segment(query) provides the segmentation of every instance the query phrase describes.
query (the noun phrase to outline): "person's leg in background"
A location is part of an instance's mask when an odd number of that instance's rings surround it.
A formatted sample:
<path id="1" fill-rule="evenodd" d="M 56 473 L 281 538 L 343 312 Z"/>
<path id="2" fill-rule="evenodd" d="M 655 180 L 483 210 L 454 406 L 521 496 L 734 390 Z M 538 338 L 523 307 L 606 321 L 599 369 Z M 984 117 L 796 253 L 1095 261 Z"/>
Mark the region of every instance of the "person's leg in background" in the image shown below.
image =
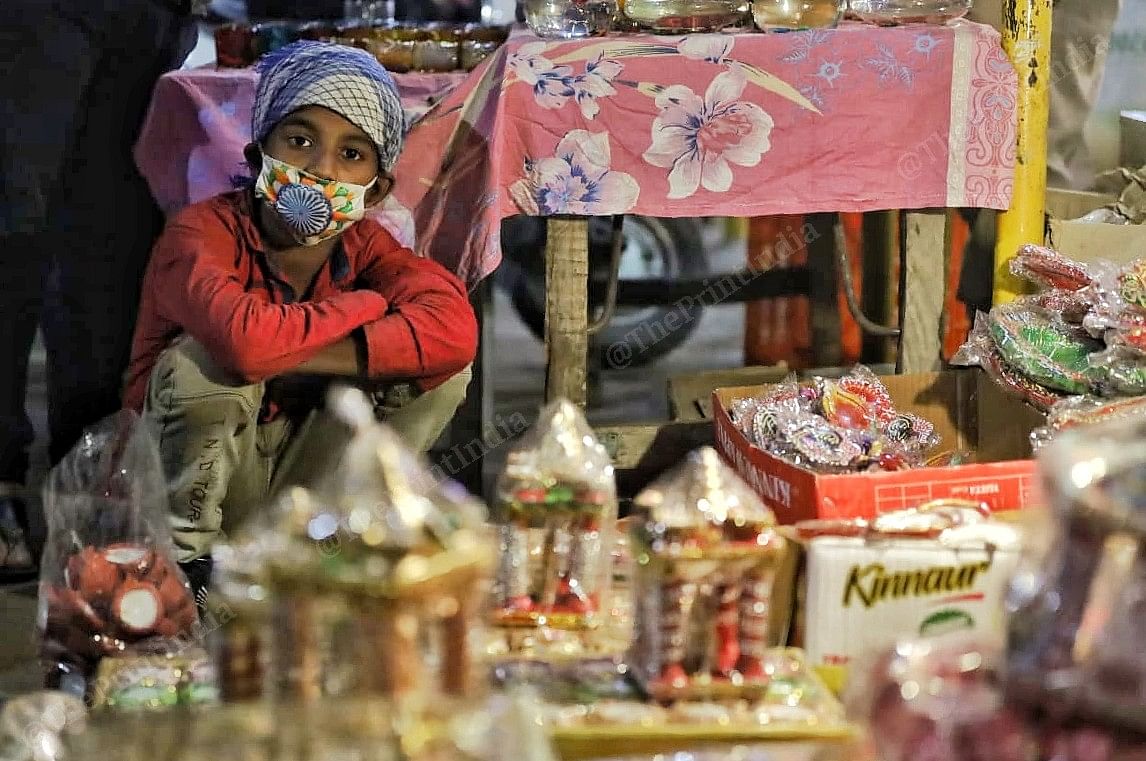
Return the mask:
<path id="1" fill-rule="evenodd" d="M 1048 187 L 1082 190 L 1093 186 L 1096 171 L 1084 138 L 1084 128 L 1100 95 L 1112 33 L 1121 8 L 1121 0 L 1056 0 L 1053 17 L 1050 93 L 1051 108 L 1048 129 Z"/>
<path id="2" fill-rule="evenodd" d="M 14 234 L 0 237 L 0 248 L 3 252 L 5 268 L 5 289 L 0 298 L 0 355 L 8 359 L 7 366 L 0 375 L 0 583 L 30 579 L 35 574 L 31 545 L 31 531 L 23 487 L 29 466 L 29 453 L 35 433 L 25 405 L 30 354 L 40 317 L 45 266 L 35 236 Z"/>
<path id="3" fill-rule="evenodd" d="M 1055 0 L 1053 15 L 1050 91 L 1050 117 L 1048 127 L 1048 187 L 1079 190 L 1090 188 L 1095 179 L 1095 168 L 1091 163 L 1083 130 L 1099 96 L 1111 35 L 1121 7 L 1121 0 Z M 984 210 L 972 214 L 972 235 L 966 247 L 958 292 L 959 299 L 965 304 L 972 319 L 976 311 L 987 311 L 991 305 L 994 282 L 994 252 L 997 214 L 992 211 Z M 972 15 L 975 20 L 1000 26 L 1002 3 L 998 0 L 979 0 Z"/>
<path id="4" fill-rule="evenodd" d="M 158 76 L 181 63 L 194 43 L 194 28 L 189 19 L 158 2 L 142 0 L 103 50 L 84 98 L 83 117 L 54 202 L 57 213 L 54 225 L 55 268 L 50 272 L 42 324 L 49 358 L 49 417 L 51 461 L 57 463 L 88 426 L 119 409 L 122 375 L 128 360 L 138 305 L 140 287 L 150 250 L 162 229 L 163 217 L 134 163 L 132 151 Z"/>
<path id="5" fill-rule="evenodd" d="M 24 545 L 29 524 L 28 500 L 24 490 L 34 432 L 25 406 L 30 352 L 42 309 L 44 282 L 55 251 L 46 234 L 57 212 L 51 199 L 71 148 L 98 50 L 86 25 L 59 12 L 59 6 L 35 0 L 6 0 L 0 31 L 0 269 L 4 274 L 4 287 L 0 293 L 0 456 L 0 583 L 16 581 L 36 574 Z"/>

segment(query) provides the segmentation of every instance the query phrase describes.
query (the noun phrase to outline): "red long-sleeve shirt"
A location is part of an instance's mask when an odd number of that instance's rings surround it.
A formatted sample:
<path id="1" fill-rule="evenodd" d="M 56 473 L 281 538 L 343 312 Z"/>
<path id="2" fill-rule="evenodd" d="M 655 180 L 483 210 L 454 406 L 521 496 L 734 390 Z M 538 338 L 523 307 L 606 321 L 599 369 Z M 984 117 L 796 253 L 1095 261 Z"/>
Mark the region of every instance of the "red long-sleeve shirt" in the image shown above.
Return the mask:
<path id="1" fill-rule="evenodd" d="M 401 247 L 381 225 L 368 219 L 352 225 L 318 273 L 307 301 L 299 301 L 291 286 L 270 264 L 252 214 L 253 198 L 248 191 L 234 191 L 184 209 L 170 221 L 156 245 L 146 273 L 124 394 L 125 407 L 141 410 L 152 371 L 161 351 L 185 332 L 201 343 L 221 366 L 250 383 L 288 372 L 360 327 L 365 335 L 370 378 L 413 381 L 425 391 L 439 384 L 474 360 L 477 341 L 476 319 L 461 281 L 438 264 Z"/>

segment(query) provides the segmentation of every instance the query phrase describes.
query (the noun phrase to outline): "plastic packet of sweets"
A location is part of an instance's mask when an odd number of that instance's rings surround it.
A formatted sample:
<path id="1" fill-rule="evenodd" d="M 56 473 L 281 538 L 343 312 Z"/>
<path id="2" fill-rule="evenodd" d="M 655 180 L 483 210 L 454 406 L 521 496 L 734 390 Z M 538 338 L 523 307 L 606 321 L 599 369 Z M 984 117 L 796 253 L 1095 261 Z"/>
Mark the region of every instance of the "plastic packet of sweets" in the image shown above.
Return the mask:
<path id="1" fill-rule="evenodd" d="M 198 618 L 190 587 L 175 561 L 167 513 L 167 490 L 157 448 L 140 417 L 126 410 L 108 418 L 86 431 L 72 451 L 50 472 L 45 489 L 45 512 L 48 528 L 40 585 L 41 657 L 53 682 L 73 673 L 87 681 L 93 677 L 101 659 L 145 642 L 159 650 L 182 647 L 176 638 L 189 635 Z"/>

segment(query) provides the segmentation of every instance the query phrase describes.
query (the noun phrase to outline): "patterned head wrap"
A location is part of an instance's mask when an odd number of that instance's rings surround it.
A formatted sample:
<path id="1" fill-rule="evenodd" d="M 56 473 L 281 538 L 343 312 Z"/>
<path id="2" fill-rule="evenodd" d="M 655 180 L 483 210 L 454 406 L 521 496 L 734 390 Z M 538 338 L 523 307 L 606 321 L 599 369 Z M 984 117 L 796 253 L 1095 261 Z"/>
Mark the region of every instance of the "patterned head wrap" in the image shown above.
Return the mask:
<path id="1" fill-rule="evenodd" d="M 256 93 L 252 123 L 252 137 L 261 144 L 278 122 L 291 113 L 306 106 L 322 106 L 339 114 L 363 131 L 372 139 L 378 152 L 380 168 L 388 173 L 393 169 L 401 149 L 405 130 L 404 116 L 396 85 L 387 70 L 366 51 L 334 44 L 305 41 L 289 45 L 263 57 L 257 68 L 260 78 Z"/>

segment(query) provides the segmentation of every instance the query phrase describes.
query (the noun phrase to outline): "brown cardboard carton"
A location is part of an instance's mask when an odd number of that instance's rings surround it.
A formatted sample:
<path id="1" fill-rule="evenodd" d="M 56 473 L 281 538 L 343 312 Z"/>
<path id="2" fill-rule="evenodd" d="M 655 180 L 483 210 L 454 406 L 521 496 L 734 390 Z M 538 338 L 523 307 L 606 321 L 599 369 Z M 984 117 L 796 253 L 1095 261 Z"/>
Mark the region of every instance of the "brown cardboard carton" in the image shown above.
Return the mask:
<path id="1" fill-rule="evenodd" d="M 1047 210 L 1049 219 L 1046 244 L 1068 257 L 1085 262 L 1106 260 L 1123 265 L 1146 255 L 1146 225 L 1120 225 L 1079 222 L 1078 218 L 1117 200 L 1114 196 L 1080 191 L 1047 190 Z"/>

